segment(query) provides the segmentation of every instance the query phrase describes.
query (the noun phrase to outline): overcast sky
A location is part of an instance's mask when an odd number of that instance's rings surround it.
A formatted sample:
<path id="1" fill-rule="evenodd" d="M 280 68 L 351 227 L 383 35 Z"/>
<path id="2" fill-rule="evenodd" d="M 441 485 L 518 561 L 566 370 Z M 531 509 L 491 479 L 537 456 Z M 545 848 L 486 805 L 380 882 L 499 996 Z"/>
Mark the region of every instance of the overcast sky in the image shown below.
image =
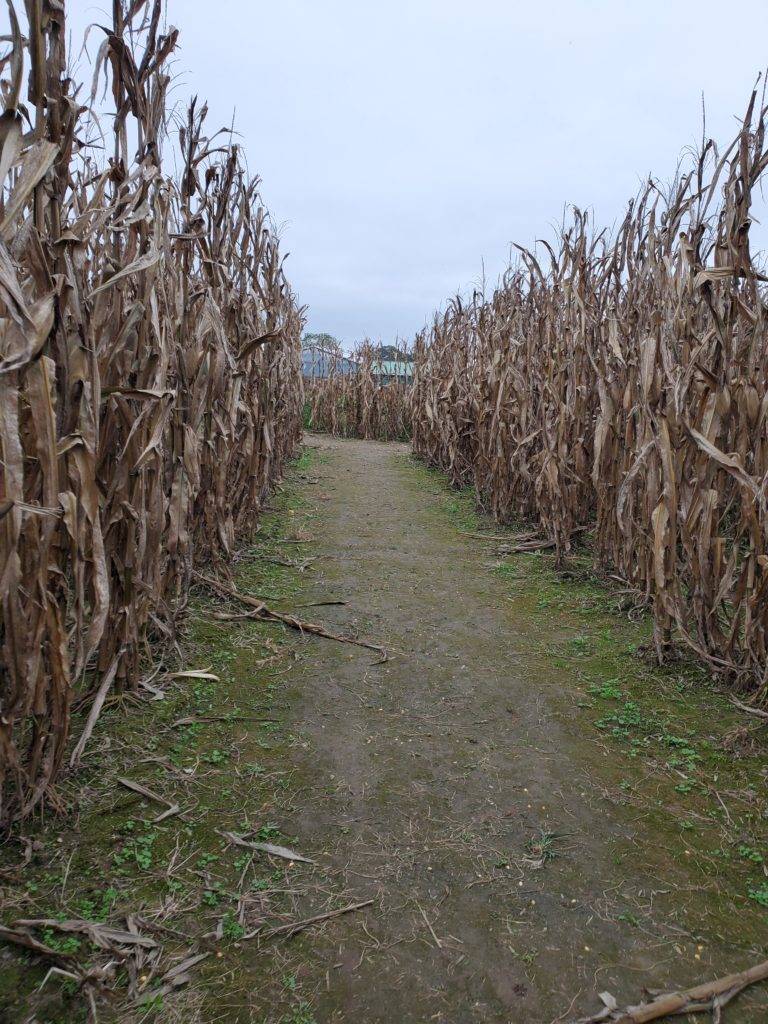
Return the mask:
<path id="1" fill-rule="evenodd" d="M 409 338 L 452 293 L 479 280 L 484 263 L 487 280 L 494 281 L 508 261 L 510 241 L 530 245 L 538 237 L 549 237 L 567 202 L 590 208 L 600 224 L 612 224 L 645 175 L 670 178 L 682 148 L 701 138 L 701 92 L 706 98 L 708 133 L 723 143 L 734 134 L 758 72 L 768 63 L 768 4 L 763 0 L 743 0 L 736 8 L 714 0 L 472 0 L 269 0 L 168 0 L 168 20 L 181 30 L 175 98 L 197 93 L 209 100 L 211 127 L 229 124 L 234 114 L 251 170 L 262 176 L 264 197 L 281 231 L 289 276 L 302 302 L 309 306 L 309 330 L 333 333 L 348 345 L 365 336 L 389 342 L 398 334 Z M 85 23 L 105 20 L 110 3 L 68 0 L 70 26 L 78 46 Z"/>

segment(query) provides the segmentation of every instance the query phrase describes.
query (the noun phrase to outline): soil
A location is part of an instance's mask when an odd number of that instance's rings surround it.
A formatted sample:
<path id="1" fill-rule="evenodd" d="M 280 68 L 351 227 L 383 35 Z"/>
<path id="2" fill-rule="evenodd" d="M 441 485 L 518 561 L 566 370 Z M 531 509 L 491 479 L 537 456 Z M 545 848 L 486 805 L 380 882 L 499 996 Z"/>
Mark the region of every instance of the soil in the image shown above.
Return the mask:
<path id="1" fill-rule="evenodd" d="M 252 546 L 238 556 L 237 588 L 336 633 L 382 645 L 389 654 L 250 621 L 221 621 L 222 602 L 201 591 L 191 613 L 184 663 L 212 678 L 168 682 L 164 700 L 110 707 L 97 727 L 82 774 L 65 781 L 58 798 L 75 809 L 70 816 L 38 825 L 32 862 L 3 891 L 3 920 L 96 914 L 120 924 L 128 914 L 162 924 L 170 964 L 207 949 L 189 984 L 161 1000 L 147 977 L 142 1004 L 112 1002 L 99 1019 L 146 1024 L 428 1024 L 553 1024 L 598 1011 L 603 991 L 623 1005 L 639 1002 L 645 990 L 675 990 L 746 968 L 768 957 L 768 812 L 764 728 L 734 708 L 705 672 L 685 659 L 660 671 L 644 653 L 650 626 L 632 597 L 594 577 L 588 552 L 575 555 L 561 574 L 548 553 L 519 555 L 477 533 L 515 536 L 476 512 L 472 494 L 449 491 L 441 476 L 414 462 L 404 445 L 312 437 Z M 10 949 L 0 955 L 0 1022 L 68 1023 L 86 1019 L 79 994 L 45 978 L 47 964 L 25 963 Z M 767 1018 L 768 992 L 756 985 L 725 1010 L 726 1024 L 754 1024 Z M 183 814 L 156 824 L 157 809 L 118 784 L 122 774 L 179 803 Z M 227 830 L 288 847 L 313 860 L 306 864 L 231 845 Z M 287 935 L 272 930 L 351 906 L 357 908 Z M 6 861 L 18 862 L 21 852 L 11 844 Z"/>
<path id="2" fill-rule="evenodd" d="M 374 899 L 371 908 L 342 917 L 299 941 L 293 959 L 320 1022 L 549 1022 L 569 1010 L 595 1011 L 596 993 L 608 990 L 622 1003 L 638 1001 L 643 988 L 679 987 L 746 966 L 764 954 L 768 933 L 759 907 L 737 916 L 708 905 L 714 886 L 701 877 L 693 851 L 678 827 L 683 808 L 667 805 L 660 825 L 653 810 L 616 793 L 617 773 L 591 726 L 575 715 L 576 677 L 573 664 L 558 664 L 545 647 L 580 634 L 566 616 L 534 614 L 505 578 L 488 570 L 488 547 L 445 523 L 444 493 L 411 464 L 405 446 L 323 438 L 311 441 L 325 457 L 313 468 L 318 510 L 312 528 L 319 567 L 309 598 L 343 597 L 345 606 L 324 608 L 323 620 L 340 631 L 384 643 L 391 657 L 383 664 L 368 650 L 330 643 L 314 643 L 294 672 L 293 732 L 302 738 L 293 760 L 305 782 L 286 827 L 307 843 L 354 900 Z M 752 992 L 731 1015 L 733 1021 L 763 1020 L 765 998 Z M 646 774 L 647 764 L 629 761 L 630 772 Z"/>

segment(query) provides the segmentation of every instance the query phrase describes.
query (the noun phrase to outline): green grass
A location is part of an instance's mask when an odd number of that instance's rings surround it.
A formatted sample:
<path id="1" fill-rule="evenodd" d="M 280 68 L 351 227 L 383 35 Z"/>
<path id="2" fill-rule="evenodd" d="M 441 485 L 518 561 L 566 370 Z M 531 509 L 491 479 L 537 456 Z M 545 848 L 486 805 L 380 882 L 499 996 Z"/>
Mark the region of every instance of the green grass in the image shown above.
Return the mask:
<path id="1" fill-rule="evenodd" d="M 4 885 L 1 919 L 6 924 L 23 917 L 73 918 L 120 923 L 127 912 L 151 915 L 169 901 L 179 908 L 163 923 L 189 935 L 221 928 L 219 956 L 196 969 L 194 983 L 202 988 L 214 1009 L 220 999 L 221 978 L 236 969 L 242 955 L 236 946 L 243 934 L 233 894 L 243 874 L 243 888 L 262 893 L 272 913 L 279 915 L 287 898 L 276 891 L 290 888 L 287 868 L 266 872 L 263 857 L 248 857 L 221 837 L 219 830 L 252 831 L 263 841 L 282 837 L 280 817 L 290 805 L 295 784 L 288 758 L 291 740 L 284 723 L 290 698 L 281 661 L 294 639 L 277 626 L 253 622 L 223 623 L 212 617 L 221 604 L 204 590 L 194 593 L 182 641 L 184 669 L 208 667 L 217 679 L 186 679 L 167 687 L 165 700 L 136 702 L 124 709 L 122 699 L 109 702 L 99 721 L 82 769 L 62 784 L 58 795 L 77 816 L 78 831 L 71 829 L 72 819 L 48 815 L 34 827 L 38 842 L 21 881 Z M 244 549 L 237 570 L 237 584 L 244 592 L 276 594 L 290 602 L 300 590 L 303 578 L 293 569 L 268 560 L 305 557 L 308 548 L 278 542 L 312 526 L 313 508 L 292 481 L 311 470 L 321 457 L 309 448 L 293 463 L 286 485 L 270 499 L 274 510 L 263 515 L 255 542 Z M 10 947 L 12 956 L 0 959 L 0 1019 L 11 1024 L 22 1020 L 49 966 Z M 82 1001 L 67 985 L 53 978 L 45 988 L 47 1024 L 74 1024 L 86 1019 Z M 126 776 L 179 803 L 183 813 L 156 824 L 152 822 L 164 808 L 118 785 L 116 776 Z M 86 964 L 94 952 L 83 937 L 47 929 L 39 937 L 59 952 L 69 952 Z M 149 991 L 144 1003 L 148 1021 L 163 1019 L 163 1003 Z M 8 842 L 0 851 L 0 867 L 10 867 L 20 858 L 20 846 Z M 309 1024 L 312 1015 L 291 997 L 287 1013 Z M 191 782 L 179 786 L 163 762 Z M 216 717 L 175 727 L 178 718 Z M 242 717 L 275 719 L 268 723 L 241 721 Z M 162 938 L 169 955 L 175 951 L 174 941 Z M 179 957 L 189 948 L 179 944 Z"/>
<path id="2" fill-rule="evenodd" d="M 702 887 L 714 886 L 719 896 L 701 912 L 708 925 L 719 919 L 726 930 L 736 918 L 743 923 L 742 943 L 757 940 L 765 928 L 768 890 L 763 873 L 762 851 L 768 847 L 768 805 L 761 785 L 766 756 L 765 735 L 735 709 L 720 685 L 699 662 L 685 655 L 668 666 L 657 666 L 652 654 L 652 622 L 648 615 L 628 617 L 627 597 L 595 572 L 588 547 L 577 549 L 561 572 L 549 552 L 499 555 L 499 547 L 478 542 L 477 561 L 497 560 L 491 571 L 507 590 L 511 623 L 524 630 L 527 644 L 533 644 L 539 669 L 538 681 L 575 746 L 594 767 L 593 776 L 606 791 L 643 809 L 644 828 L 655 835 L 661 871 L 667 872 L 666 862 L 684 861 L 701 876 Z M 486 532 L 498 535 L 529 529 L 523 522 L 502 526 L 490 522 L 476 504 L 472 489 L 457 491 L 448 486 L 443 475 L 411 460 L 409 472 L 420 487 L 437 497 L 436 517 L 463 533 Z M 633 845 L 617 839 L 616 860 L 622 863 L 637 855 Z M 744 729 L 750 733 L 750 745 L 735 754 L 730 746 Z"/>

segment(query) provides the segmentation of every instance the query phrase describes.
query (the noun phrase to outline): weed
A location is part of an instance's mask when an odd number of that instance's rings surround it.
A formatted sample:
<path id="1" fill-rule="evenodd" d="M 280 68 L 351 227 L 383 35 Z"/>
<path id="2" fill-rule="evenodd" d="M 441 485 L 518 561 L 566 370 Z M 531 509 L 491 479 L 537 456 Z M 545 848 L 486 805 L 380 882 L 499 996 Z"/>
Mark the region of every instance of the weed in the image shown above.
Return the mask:
<path id="1" fill-rule="evenodd" d="M 748 898 L 759 904 L 760 906 L 768 908 L 768 882 L 762 882 L 759 886 L 748 888 Z"/>
<path id="2" fill-rule="evenodd" d="M 738 847 L 738 852 L 740 856 L 749 861 L 755 863 L 760 864 L 764 863 L 764 858 L 760 851 L 746 844 L 743 844 Z"/>
<path id="3" fill-rule="evenodd" d="M 523 963 L 528 966 L 532 965 L 535 961 L 538 955 L 538 951 L 528 950 L 519 952 L 512 948 L 510 948 L 510 952 Z"/>
<path id="4" fill-rule="evenodd" d="M 259 828 L 255 834 L 257 841 L 268 842 L 272 840 L 280 838 L 282 833 L 279 827 L 273 823 L 267 823 Z"/>
<path id="5" fill-rule="evenodd" d="M 589 687 L 588 691 L 589 693 L 602 699 L 619 699 L 623 696 L 622 692 L 616 685 L 617 679 L 608 680 L 601 684 L 595 684 Z"/>
<path id="6" fill-rule="evenodd" d="M 542 829 L 536 837 L 530 837 L 526 844 L 526 861 L 533 867 L 540 868 L 557 856 L 555 845 L 562 836 L 558 833 Z"/>
<path id="7" fill-rule="evenodd" d="M 596 721 L 595 725 L 598 729 L 607 730 L 616 738 L 627 739 L 632 732 L 646 729 L 648 722 L 647 716 L 641 710 L 638 704 L 628 699 L 621 709 Z"/>
<path id="8" fill-rule="evenodd" d="M 281 1018 L 281 1024 L 317 1024 L 317 1020 L 313 1013 L 309 1004 L 302 1000 L 298 1005 Z"/>
<path id="9" fill-rule="evenodd" d="M 75 904 L 78 915 L 83 919 L 101 923 L 106 921 L 119 895 L 117 890 L 113 887 L 108 887 L 98 900 L 82 896 Z"/>
<path id="10" fill-rule="evenodd" d="M 222 933 L 225 938 L 232 940 L 238 940 L 242 938 L 246 931 L 238 921 L 236 916 L 232 911 L 228 911 L 222 919 Z"/>
<path id="11" fill-rule="evenodd" d="M 76 954 L 81 948 L 82 944 L 81 940 L 74 936 L 61 937 L 53 928 L 45 928 L 42 932 L 42 942 L 50 949 L 63 954 Z"/>
<path id="12" fill-rule="evenodd" d="M 589 652 L 590 648 L 590 641 L 588 637 L 584 635 L 577 635 L 570 638 L 569 643 L 572 648 L 579 654 L 585 654 Z"/>
<path id="13" fill-rule="evenodd" d="M 121 873 L 131 864 L 135 864 L 140 870 L 145 871 L 149 870 L 153 863 L 153 849 L 158 833 L 153 830 L 143 835 L 137 837 L 124 845 L 121 850 L 113 853 L 112 859 L 115 866 Z"/>
<path id="14" fill-rule="evenodd" d="M 208 907 L 215 908 L 219 906 L 222 898 L 222 895 L 220 891 L 220 885 L 217 883 L 203 892 L 201 899 L 202 904 Z"/>

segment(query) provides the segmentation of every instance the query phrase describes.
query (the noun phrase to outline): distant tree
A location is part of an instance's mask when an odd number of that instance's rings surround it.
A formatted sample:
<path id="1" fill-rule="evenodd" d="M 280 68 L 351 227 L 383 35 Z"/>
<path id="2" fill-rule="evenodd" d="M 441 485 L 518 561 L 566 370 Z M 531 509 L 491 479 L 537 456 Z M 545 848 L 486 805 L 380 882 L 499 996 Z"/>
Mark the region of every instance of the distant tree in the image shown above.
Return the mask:
<path id="1" fill-rule="evenodd" d="M 333 336 L 327 333 L 306 333 L 302 339 L 302 348 L 316 348 L 341 354 L 342 352 L 342 347 L 339 341 Z"/>
<path id="2" fill-rule="evenodd" d="M 395 345 L 378 345 L 375 350 L 377 358 L 384 361 L 403 361 L 410 358 L 407 354 Z"/>

